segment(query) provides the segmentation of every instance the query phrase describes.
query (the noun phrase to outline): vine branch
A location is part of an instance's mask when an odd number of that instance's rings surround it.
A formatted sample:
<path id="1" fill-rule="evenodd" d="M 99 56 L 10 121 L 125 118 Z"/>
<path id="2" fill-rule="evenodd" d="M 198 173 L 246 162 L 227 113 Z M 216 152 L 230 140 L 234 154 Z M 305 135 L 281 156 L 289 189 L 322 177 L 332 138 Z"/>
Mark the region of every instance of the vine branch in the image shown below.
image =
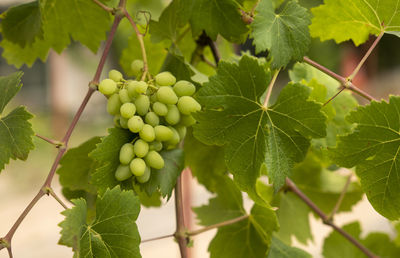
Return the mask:
<path id="1" fill-rule="evenodd" d="M 229 220 L 219 223 L 204 227 L 200 229 L 192 231 L 187 232 L 186 235 L 189 236 L 194 236 L 205 232 L 213 229 L 218 228 L 229 225 L 234 224 L 238 222 L 246 219 L 249 218 L 249 215 L 245 215 Z"/>
<path id="2" fill-rule="evenodd" d="M 345 194 L 346 194 L 351 182 L 352 175 L 351 173 L 348 177 L 346 182 L 336 203 L 333 209 L 329 215 L 328 216 L 328 220 L 333 221 L 333 218 L 335 214 L 336 214 L 340 207 L 343 201 Z"/>
<path id="3" fill-rule="evenodd" d="M 51 139 L 47 137 L 37 134 L 35 134 L 35 136 L 53 145 L 57 148 L 58 148 L 63 145 L 63 143 L 56 140 Z"/>
<path id="4" fill-rule="evenodd" d="M 168 234 L 170 235 L 166 235 L 157 237 L 144 240 L 141 241 L 141 243 L 144 243 L 154 241 L 163 239 L 167 238 L 174 237 L 174 234 Z"/>
<path id="5" fill-rule="evenodd" d="M 174 236 L 177 241 L 178 242 L 181 255 L 182 258 L 188 258 L 187 245 L 188 242 L 187 239 L 185 231 L 186 231 L 185 226 L 183 208 L 182 184 L 182 179 L 181 175 L 180 175 L 177 180 L 175 188 L 175 200 L 176 222 L 176 231 L 174 234 Z"/>
<path id="6" fill-rule="evenodd" d="M 109 7 L 97 0 L 93 0 L 93 2 L 97 4 L 99 6 L 106 11 L 111 13 L 113 14 L 115 10 L 114 9 Z"/>
<path id="7" fill-rule="evenodd" d="M 331 227 L 347 239 L 354 245 L 358 248 L 366 255 L 371 258 L 380 258 L 374 254 L 356 239 L 332 222 L 326 214 L 316 206 L 316 204 L 309 199 L 295 184 L 295 183 L 288 178 L 286 178 L 286 184 L 291 191 L 295 194 L 305 203 L 322 219 L 323 223 Z"/>

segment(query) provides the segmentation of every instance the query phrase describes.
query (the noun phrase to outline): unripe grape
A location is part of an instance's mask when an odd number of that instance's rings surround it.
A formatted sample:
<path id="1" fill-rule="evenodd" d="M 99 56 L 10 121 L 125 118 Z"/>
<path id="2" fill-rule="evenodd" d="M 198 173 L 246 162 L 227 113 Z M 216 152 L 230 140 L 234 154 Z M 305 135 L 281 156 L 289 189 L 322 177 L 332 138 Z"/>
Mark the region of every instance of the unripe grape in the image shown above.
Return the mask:
<path id="1" fill-rule="evenodd" d="M 135 156 L 134 152 L 134 148 L 133 144 L 129 143 L 127 143 L 123 145 L 120 150 L 119 157 L 120 163 L 124 165 L 128 165 L 134 157 Z"/>
<path id="2" fill-rule="evenodd" d="M 193 98 L 189 96 L 184 96 L 179 98 L 177 106 L 179 110 L 182 114 L 188 115 L 194 112 L 200 111 L 201 109 L 201 105 Z"/>
<path id="3" fill-rule="evenodd" d="M 155 126 L 159 125 L 160 120 L 159 119 L 158 115 L 154 112 L 148 112 L 145 117 L 145 121 L 148 125 L 149 124 L 154 127 Z"/>
<path id="4" fill-rule="evenodd" d="M 166 141 L 170 140 L 173 136 L 173 131 L 168 127 L 161 125 L 159 125 L 154 128 L 155 132 L 155 136 L 157 141 Z"/>
<path id="5" fill-rule="evenodd" d="M 146 142 L 150 142 L 154 141 L 155 137 L 155 133 L 154 129 L 151 125 L 147 124 L 145 124 L 142 129 L 139 133 L 141 139 L 145 140 Z"/>
<path id="6" fill-rule="evenodd" d="M 142 60 L 137 59 L 135 60 L 131 63 L 131 68 L 134 76 L 137 77 L 139 76 L 142 71 L 144 67 L 144 64 Z"/>
<path id="7" fill-rule="evenodd" d="M 145 160 L 146 164 L 151 167 L 156 169 L 160 169 L 164 167 L 164 160 L 161 155 L 157 152 L 153 150 L 152 151 L 148 151 L 150 152 L 146 155 Z"/>
<path id="8" fill-rule="evenodd" d="M 112 70 L 110 70 L 108 76 L 109 74 L 109 78 L 116 82 L 118 82 L 122 80 L 123 78 L 123 77 L 122 73 L 114 69 Z"/>
<path id="9" fill-rule="evenodd" d="M 135 103 L 136 108 L 138 115 L 139 113 L 142 117 L 143 116 L 148 112 L 150 105 L 150 101 L 148 96 L 146 95 L 140 95 L 136 98 Z"/>
<path id="10" fill-rule="evenodd" d="M 160 102 L 155 102 L 152 107 L 154 112 L 158 115 L 161 116 L 166 116 L 168 112 L 168 107 L 164 104 Z"/>
<path id="11" fill-rule="evenodd" d="M 112 80 L 107 78 L 107 79 L 102 80 L 99 85 L 98 88 L 101 93 L 105 95 L 110 95 L 114 93 L 117 89 L 117 86 L 116 82 Z"/>
<path id="12" fill-rule="evenodd" d="M 139 95 L 136 90 L 137 81 L 131 81 L 133 80 L 129 81 L 126 87 L 128 92 L 128 94 L 131 99 L 135 98 Z"/>
<path id="13" fill-rule="evenodd" d="M 115 115 L 113 119 L 114 125 L 115 127 L 120 128 L 121 127 L 120 122 L 120 115 L 116 115 L 116 117 Z"/>
<path id="14" fill-rule="evenodd" d="M 120 118 L 120 124 L 122 128 L 127 129 L 128 129 L 128 119 L 121 117 Z"/>
<path id="15" fill-rule="evenodd" d="M 146 93 L 148 86 L 148 84 L 146 82 L 142 81 L 138 81 L 138 82 L 135 87 L 136 92 L 142 94 Z"/>
<path id="16" fill-rule="evenodd" d="M 151 170 L 147 165 L 144 173 L 142 176 L 137 176 L 136 178 L 139 183 L 143 183 L 142 184 L 147 182 L 148 181 L 149 181 L 151 174 Z"/>
<path id="17" fill-rule="evenodd" d="M 131 98 L 130 97 L 127 89 L 121 89 L 119 92 L 119 96 L 121 103 L 127 103 L 131 101 Z"/>
<path id="18" fill-rule="evenodd" d="M 140 158 L 136 158 L 132 160 L 129 166 L 131 171 L 133 175 L 138 176 L 142 176 L 145 172 L 146 168 L 146 164 L 144 160 Z"/>
<path id="19" fill-rule="evenodd" d="M 148 153 L 149 147 L 148 143 L 145 141 L 141 139 L 140 139 L 136 141 L 133 146 L 134 148 L 134 152 L 137 157 L 143 157 Z"/>
<path id="20" fill-rule="evenodd" d="M 130 166 L 128 165 L 119 165 L 115 173 L 115 178 L 119 181 L 123 181 L 131 177 L 132 176 L 132 172 L 130 170 Z"/>
<path id="21" fill-rule="evenodd" d="M 190 82 L 183 80 L 179 81 L 173 86 L 174 93 L 175 92 L 179 97 L 184 96 L 191 96 L 195 93 L 196 89 L 196 87 Z"/>
<path id="22" fill-rule="evenodd" d="M 143 128 L 144 124 L 143 120 L 142 119 L 140 116 L 132 116 L 128 121 L 127 125 L 130 131 L 134 133 L 137 133 Z"/>
<path id="23" fill-rule="evenodd" d="M 121 116 L 128 119 L 134 116 L 134 115 L 136 111 L 136 106 L 132 103 L 126 103 L 121 106 L 120 111 Z"/>
<path id="24" fill-rule="evenodd" d="M 195 124 L 196 122 L 196 121 L 193 117 L 192 115 L 182 115 L 181 118 L 181 120 L 180 124 L 188 127 Z"/>
<path id="25" fill-rule="evenodd" d="M 168 109 L 168 112 L 166 116 L 165 115 L 165 119 L 170 125 L 174 125 L 177 124 L 180 120 L 180 113 L 176 105 L 167 105 Z"/>
<path id="26" fill-rule="evenodd" d="M 163 103 L 166 104 L 176 104 L 178 100 L 178 98 L 172 88 L 168 86 L 163 86 L 159 88 L 157 92 L 157 97 L 158 101 Z"/>
<path id="27" fill-rule="evenodd" d="M 122 103 L 121 102 L 119 96 L 119 94 L 112 94 L 114 95 L 110 96 L 107 102 L 107 112 L 112 115 L 116 115 L 119 114 L 120 108 Z"/>
<path id="28" fill-rule="evenodd" d="M 177 131 L 179 135 L 180 139 L 184 139 L 186 135 L 187 131 L 187 130 L 186 126 L 180 125 L 178 126 L 175 127 L 175 128 Z"/>
<path id="29" fill-rule="evenodd" d="M 150 143 L 149 144 L 149 150 L 161 151 L 163 147 L 163 144 L 159 141 L 154 141 Z"/>
<path id="30" fill-rule="evenodd" d="M 169 86 L 175 84 L 176 80 L 176 78 L 169 72 L 161 72 L 155 76 L 155 80 L 158 85 L 163 86 Z"/>
<path id="31" fill-rule="evenodd" d="M 175 128 L 171 127 L 167 127 L 170 128 L 172 130 L 173 134 L 172 138 L 169 140 L 165 142 L 167 146 L 167 149 L 170 149 L 175 148 L 175 147 L 180 141 L 181 140 L 179 135 Z"/>

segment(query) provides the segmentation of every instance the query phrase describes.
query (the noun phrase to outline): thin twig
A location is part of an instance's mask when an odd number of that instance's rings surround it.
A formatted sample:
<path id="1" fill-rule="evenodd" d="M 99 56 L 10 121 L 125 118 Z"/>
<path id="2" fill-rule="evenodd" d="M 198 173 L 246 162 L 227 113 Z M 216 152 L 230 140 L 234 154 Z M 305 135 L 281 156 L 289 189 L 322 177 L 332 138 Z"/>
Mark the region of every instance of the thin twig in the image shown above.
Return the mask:
<path id="1" fill-rule="evenodd" d="M 333 221 L 333 218 L 334 216 L 338 211 L 342 203 L 346 193 L 347 193 L 348 188 L 351 182 L 352 175 L 351 173 L 348 177 L 346 182 L 336 203 L 333 209 L 329 215 L 327 216 L 328 220 Z"/>
<path id="2" fill-rule="evenodd" d="M 351 82 L 348 82 L 347 89 L 348 89 L 353 92 L 362 97 L 370 101 L 377 100 L 374 97 L 357 87 Z"/>
<path id="3" fill-rule="evenodd" d="M 218 67 L 214 64 L 203 55 L 205 54 L 201 54 L 200 57 L 202 61 L 208 65 L 213 68 L 217 68 Z"/>
<path id="4" fill-rule="evenodd" d="M 114 13 L 114 9 L 109 7 L 97 0 L 93 0 L 94 4 L 95 3 L 103 9 L 108 12 L 113 13 Z"/>
<path id="5" fill-rule="evenodd" d="M 68 209 L 68 207 L 56 194 L 52 188 L 48 188 L 48 192 L 59 204 L 60 202 L 60 204 L 64 209 Z"/>
<path id="6" fill-rule="evenodd" d="M 170 235 L 166 235 L 157 237 L 144 240 L 141 241 L 141 243 L 144 243 L 154 241 L 163 239 L 167 238 L 174 237 L 174 234 L 168 234 Z"/>
<path id="7" fill-rule="evenodd" d="M 268 89 L 263 105 L 263 107 L 268 108 L 268 103 L 270 99 L 273 87 L 280 71 L 280 69 L 276 70 L 268 87 Z"/>
<path id="8" fill-rule="evenodd" d="M 12 250 L 11 247 L 8 247 L 7 249 L 9 256 L 9 258 L 13 258 Z"/>
<path id="9" fill-rule="evenodd" d="M 36 133 L 35 136 L 53 145 L 57 147 L 59 147 L 63 145 L 62 143 L 56 140 L 51 139 L 44 136 L 40 135 Z"/>
<path id="10" fill-rule="evenodd" d="M 286 178 L 286 184 L 290 190 L 294 193 L 305 203 L 322 219 L 323 223 L 329 226 L 330 226 L 343 236 L 348 239 L 351 243 L 361 250 L 366 255 L 371 258 L 377 258 L 379 257 L 374 254 L 362 244 L 359 241 L 329 220 L 328 216 L 313 203 L 295 184 L 295 183 L 288 178 Z"/>
<path id="11" fill-rule="evenodd" d="M 175 188 L 175 200 L 176 222 L 176 231 L 174 235 L 179 245 L 180 252 L 182 258 L 188 258 L 187 245 L 187 240 L 185 231 L 185 226 L 183 208 L 182 184 L 182 179 L 180 174 L 177 180 Z"/>
<path id="12" fill-rule="evenodd" d="M 338 92 L 324 103 L 323 106 L 326 106 L 328 104 L 335 98 L 344 90 L 347 88 L 343 86 L 341 86 Z"/>
<path id="13" fill-rule="evenodd" d="M 188 236 L 192 236 L 200 234 L 213 229 L 218 228 L 229 225 L 234 224 L 238 222 L 246 219 L 249 218 L 249 215 L 244 215 L 240 217 L 239 217 L 229 220 L 219 223 L 204 227 L 200 229 L 191 231 L 186 233 Z"/>

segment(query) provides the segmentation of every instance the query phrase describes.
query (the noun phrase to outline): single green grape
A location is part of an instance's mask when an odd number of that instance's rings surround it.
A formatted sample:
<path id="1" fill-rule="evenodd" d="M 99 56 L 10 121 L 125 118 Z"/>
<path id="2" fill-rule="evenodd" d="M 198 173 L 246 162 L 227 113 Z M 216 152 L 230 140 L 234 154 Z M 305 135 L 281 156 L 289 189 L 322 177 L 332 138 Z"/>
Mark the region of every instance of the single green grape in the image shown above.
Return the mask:
<path id="1" fill-rule="evenodd" d="M 129 118 L 133 117 L 136 111 L 136 106 L 132 103 L 125 103 L 121 106 L 120 111 L 120 113 L 122 117 L 129 119 Z"/>
<path id="2" fill-rule="evenodd" d="M 154 127 L 155 133 L 155 137 L 157 141 L 166 141 L 170 140 L 173 136 L 173 132 L 172 131 L 169 127 L 161 125 L 157 125 L 159 126 Z"/>
<path id="3" fill-rule="evenodd" d="M 169 140 L 165 142 L 165 146 L 166 145 L 168 150 L 171 149 L 175 148 L 176 146 L 180 141 L 181 140 L 179 134 L 176 129 L 170 126 L 167 128 L 170 128 L 172 130 L 173 134 L 172 138 Z"/>
<path id="4" fill-rule="evenodd" d="M 149 150 L 161 151 L 163 147 L 163 144 L 159 141 L 154 141 L 150 143 L 149 144 Z"/>
<path id="5" fill-rule="evenodd" d="M 151 125 L 147 124 L 145 124 L 142 129 L 139 133 L 140 138 L 146 141 L 146 142 L 150 142 L 154 141 L 155 137 L 155 133 L 154 129 Z"/>
<path id="6" fill-rule="evenodd" d="M 130 97 L 127 89 L 121 89 L 119 92 L 119 96 L 121 103 L 127 103 L 131 101 L 131 98 Z"/>
<path id="7" fill-rule="evenodd" d="M 130 128 L 128 126 L 128 121 L 129 123 L 128 119 L 121 117 L 120 118 L 120 124 L 122 128 L 126 129 Z"/>
<path id="8" fill-rule="evenodd" d="M 135 103 L 135 104 L 137 111 L 137 113 L 142 116 L 143 116 L 148 112 L 150 105 L 150 101 L 148 96 L 146 95 L 140 95 L 136 98 Z"/>
<path id="9" fill-rule="evenodd" d="M 193 98 L 189 96 L 184 96 L 179 98 L 177 106 L 179 110 L 182 114 L 188 115 L 194 112 L 200 111 L 201 109 L 201 105 Z"/>
<path id="10" fill-rule="evenodd" d="M 159 117 L 158 116 L 155 112 L 148 112 L 145 117 L 145 121 L 148 125 L 149 124 L 154 127 L 155 126 L 159 125 L 160 121 Z"/>
<path id="11" fill-rule="evenodd" d="M 144 62 L 141 60 L 137 59 L 135 60 L 131 63 L 131 67 L 133 75 L 136 77 L 138 77 L 141 73 L 144 67 Z"/>
<path id="12" fill-rule="evenodd" d="M 128 94 L 131 99 L 131 100 L 137 97 L 138 95 L 139 97 L 139 93 L 137 93 L 136 89 L 137 81 L 130 80 L 127 85 L 126 87 L 128 92 Z"/>
<path id="13" fill-rule="evenodd" d="M 110 96 L 107 102 L 107 112 L 112 115 L 116 115 L 119 114 L 120 108 L 122 103 L 121 102 L 119 96 L 119 94 L 114 94 Z"/>
<path id="14" fill-rule="evenodd" d="M 134 152 L 136 156 L 141 158 L 143 157 L 147 154 L 149 150 L 149 146 L 147 142 L 141 139 L 139 139 L 134 143 L 133 148 L 134 146 Z"/>
<path id="15" fill-rule="evenodd" d="M 119 165 L 115 173 L 115 178 L 119 181 L 123 181 L 131 177 L 132 176 L 132 172 L 130 170 L 130 166 L 128 165 Z"/>
<path id="16" fill-rule="evenodd" d="M 137 176 L 136 178 L 138 182 L 144 184 L 142 183 L 147 183 L 145 182 L 149 181 L 151 174 L 151 169 L 147 166 L 146 166 L 144 174 L 141 176 Z"/>
<path id="17" fill-rule="evenodd" d="M 136 176 L 142 176 L 145 172 L 146 168 L 146 164 L 144 160 L 140 158 L 136 158 L 132 160 L 129 166 L 130 168 L 131 173 Z"/>
<path id="18" fill-rule="evenodd" d="M 120 128 L 121 127 L 120 122 L 121 115 L 120 117 L 120 115 L 116 115 L 116 117 L 115 115 L 113 119 L 114 125 L 115 127 Z"/>
<path id="19" fill-rule="evenodd" d="M 168 107 L 164 104 L 160 102 L 155 102 L 152 107 L 154 112 L 158 115 L 161 116 L 166 116 L 168 112 Z"/>
<path id="20" fill-rule="evenodd" d="M 109 74 L 109 78 L 116 82 L 120 82 L 123 78 L 123 77 L 122 73 L 114 69 L 112 69 L 111 71 L 110 69 L 108 76 Z"/>
<path id="21" fill-rule="evenodd" d="M 192 115 L 181 115 L 181 119 L 180 124 L 188 127 L 195 124 L 196 122 L 196 121 L 193 117 Z"/>
<path id="22" fill-rule="evenodd" d="M 128 120 L 127 125 L 130 131 L 134 133 L 137 133 L 143 128 L 144 124 L 144 123 L 141 117 L 139 116 L 133 116 Z"/>
<path id="23" fill-rule="evenodd" d="M 117 86 L 116 82 L 112 80 L 107 78 L 107 79 L 102 80 L 99 85 L 98 88 L 101 93 L 108 96 L 109 95 L 113 94 L 117 90 Z"/>
<path id="24" fill-rule="evenodd" d="M 146 155 L 145 160 L 146 164 L 151 167 L 156 169 L 160 169 L 164 167 L 164 160 L 160 154 L 156 151 L 152 150 L 153 151 L 148 151 L 150 152 Z"/>
<path id="25" fill-rule="evenodd" d="M 158 101 L 163 103 L 166 104 L 175 104 L 178 102 L 178 98 L 177 96 L 171 87 L 167 86 L 161 86 L 157 91 L 157 97 Z"/>
<path id="26" fill-rule="evenodd" d="M 176 78 L 169 72 L 161 72 L 155 76 L 155 80 L 158 85 L 163 86 L 170 86 L 175 84 L 176 80 Z"/>
<path id="27" fill-rule="evenodd" d="M 165 117 L 166 122 L 171 125 L 175 125 L 175 124 L 179 123 L 180 119 L 180 114 L 179 110 L 176 105 L 167 105 L 168 109 L 168 112 L 166 116 Z"/>
<path id="28" fill-rule="evenodd" d="M 183 96 L 191 96 L 195 93 L 196 89 L 196 87 L 190 82 L 183 80 L 181 80 L 177 82 L 176 83 L 173 87 L 174 92 L 180 97 Z"/>
<path id="29" fill-rule="evenodd" d="M 129 143 L 127 143 L 123 145 L 120 150 L 119 157 L 120 163 L 124 165 L 128 165 L 134 157 L 135 155 L 134 151 L 134 147 L 133 144 Z"/>
<path id="30" fill-rule="evenodd" d="M 148 84 L 146 82 L 142 81 L 138 81 L 138 83 L 136 85 L 135 89 L 137 93 L 141 94 L 145 94 L 147 92 Z"/>
<path id="31" fill-rule="evenodd" d="M 187 127 L 182 125 L 179 125 L 174 128 L 177 130 L 177 131 L 180 137 L 180 139 L 184 139 L 186 135 L 187 131 Z"/>

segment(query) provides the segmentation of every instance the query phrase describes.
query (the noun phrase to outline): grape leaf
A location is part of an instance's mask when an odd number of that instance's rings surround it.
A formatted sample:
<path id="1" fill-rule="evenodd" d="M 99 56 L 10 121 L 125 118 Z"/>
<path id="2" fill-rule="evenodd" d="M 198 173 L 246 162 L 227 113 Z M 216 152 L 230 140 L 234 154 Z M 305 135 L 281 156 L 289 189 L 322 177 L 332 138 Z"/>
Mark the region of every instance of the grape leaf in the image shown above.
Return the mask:
<path id="1" fill-rule="evenodd" d="M 61 231 L 61 238 L 59 243 L 73 248 L 78 257 L 124 257 L 128 258 L 141 257 L 139 249 L 140 239 L 137 227 L 135 222 L 140 211 L 140 205 L 139 200 L 132 191 L 121 191 L 119 187 L 116 187 L 111 190 L 108 189 L 103 196 L 99 196 L 96 202 L 96 216 L 92 222 L 86 222 L 87 216 L 87 209 L 85 200 L 81 199 L 77 199 L 73 201 L 76 206 L 61 213 L 66 217 L 64 221 L 60 223 Z"/>
<path id="2" fill-rule="evenodd" d="M 279 189 L 284 183 L 286 177 L 290 175 L 294 163 L 302 161 L 307 153 L 311 137 L 325 137 L 325 116 L 320 112 L 321 105 L 307 100 L 309 95 L 309 88 L 299 84 L 289 84 L 282 90 L 278 99 L 272 107 L 265 108 L 259 101 L 270 79 L 270 74 L 266 72 L 264 67 L 255 59 L 248 56 L 243 56 L 238 64 L 224 62 L 220 62 L 216 76 L 210 77 L 210 82 L 205 84 L 198 93 L 197 98 L 203 107 L 203 111 L 196 114 L 198 124 L 194 125 L 194 135 L 201 141 L 210 145 L 224 145 L 225 161 L 229 170 L 240 187 L 254 197 L 256 180 L 260 175 L 260 167 L 265 162 L 268 173 L 274 184 L 275 189 Z"/>
<path id="3" fill-rule="evenodd" d="M 134 186 L 133 184 L 133 189 L 135 193 L 139 198 L 141 205 L 143 205 L 145 207 L 160 207 L 162 203 L 161 200 L 161 195 L 159 191 L 157 191 L 150 196 L 148 196 L 148 194 L 140 188 L 140 186 L 135 184 Z"/>
<path id="4" fill-rule="evenodd" d="M 7 76 L 1 76 L 0 79 L 0 154 L 0 172 L 9 162 L 10 158 L 16 160 L 16 159 L 25 160 L 27 159 L 29 153 L 34 147 L 32 140 L 34 134 L 31 123 L 28 121 L 34 116 L 22 106 L 17 107 L 7 114 L 2 114 L 6 106 L 22 87 L 21 80 L 23 72 L 17 72 Z"/>
<path id="5" fill-rule="evenodd" d="M 183 57 L 179 55 L 169 52 L 166 57 L 160 71 L 168 71 L 172 73 L 176 77 L 177 81 L 182 80 L 186 80 L 196 84 L 191 78 L 195 74 L 190 65 L 186 63 Z"/>
<path id="6" fill-rule="evenodd" d="M 98 143 L 93 151 L 89 153 L 89 157 L 96 161 L 98 167 L 92 170 L 91 179 L 90 183 L 98 188 L 99 193 L 103 193 L 108 188 L 112 188 L 117 185 L 121 184 L 122 187 L 128 189 L 132 189 L 132 180 L 130 179 L 126 180 L 122 183 L 115 179 L 115 172 L 117 168 L 120 164 L 119 157 L 120 148 L 126 143 L 131 142 L 135 136 L 128 130 L 117 128 L 110 128 L 108 131 L 109 135 L 101 139 L 101 143 Z"/>
<path id="7" fill-rule="evenodd" d="M 60 162 L 60 167 L 57 171 L 61 185 L 70 189 L 71 190 L 84 190 L 92 193 L 96 193 L 94 186 L 89 183 L 92 170 L 97 167 L 94 160 L 87 155 L 96 148 L 96 146 L 100 141 L 100 137 L 94 137 L 89 140 L 83 143 L 79 146 L 75 148 L 69 149 L 67 153 L 63 157 Z"/>
<path id="8" fill-rule="evenodd" d="M 350 167 L 356 166 L 356 172 L 360 179 L 362 188 L 375 210 L 389 219 L 393 220 L 400 217 L 400 178 L 398 177 L 400 165 L 400 97 L 396 96 L 391 96 L 389 102 L 383 101 L 379 102 L 373 101 L 367 106 L 361 107 L 351 113 L 347 118 L 349 122 L 356 123 L 357 126 L 353 133 L 339 137 L 337 147 L 331 150 L 331 156 L 334 162 L 341 166 Z"/>
<path id="9" fill-rule="evenodd" d="M 312 9 L 314 17 L 310 26 L 310 32 L 312 37 L 318 37 L 323 41 L 333 39 L 338 43 L 349 40 L 353 41 L 355 45 L 359 45 L 368 40 L 370 34 L 378 35 L 382 31 L 399 36 L 400 26 L 400 17 L 398 14 L 400 11 L 400 6 L 397 0 L 384 0 L 380 1 L 372 0 L 357 0 L 353 1 L 341 0 L 325 0 L 324 4 Z"/>
<path id="10" fill-rule="evenodd" d="M 190 20 L 193 36 L 199 36 L 204 30 L 211 39 L 216 40 L 218 34 L 219 34 L 230 42 L 240 42 L 245 40 L 248 29 L 242 20 L 238 4 L 233 0 L 193 0 L 192 14 Z"/>
<path id="11" fill-rule="evenodd" d="M 273 237 L 272 240 L 271 248 L 268 254 L 267 258 L 286 258 L 284 257 L 291 258 L 311 258 L 312 256 L 306 252 L 298 248 L 294 247 L 288 246 L 276 237 Z"/>
<path id="12" fill-rule="evenodd" d="M 39 1 L 34 1 L 29 3 L 28 3 L 9 8 L 5 13 L 5 17 L 1 23 L 1 28 L 4 38 L 23 47 L 27 44 L 32 44 L 35 40 L 36 37 L 43 37 L 43 31 L 41 27 L 41 17 L 39 5 Z"/>
<path id="13" fill-rule="evenodd" d="M 251 37 L 254 38 L 254 43 L 257 53 L 268 49 L 272 58 L 272 68 L 278 68 L 286 66 L 291 59 L 300 61 L 308 50 L 311 40 L 308 29 L 308 25 L 311 23 L 310 19 L 310 15 L 307 10 L 294 1 L 290 1 L 285 5 L 280 13 L 275 13 L 272 0 L 262 0 L 256 8 L 257 13 L 252 24 L 251 23 L 252 30 Z"/>

